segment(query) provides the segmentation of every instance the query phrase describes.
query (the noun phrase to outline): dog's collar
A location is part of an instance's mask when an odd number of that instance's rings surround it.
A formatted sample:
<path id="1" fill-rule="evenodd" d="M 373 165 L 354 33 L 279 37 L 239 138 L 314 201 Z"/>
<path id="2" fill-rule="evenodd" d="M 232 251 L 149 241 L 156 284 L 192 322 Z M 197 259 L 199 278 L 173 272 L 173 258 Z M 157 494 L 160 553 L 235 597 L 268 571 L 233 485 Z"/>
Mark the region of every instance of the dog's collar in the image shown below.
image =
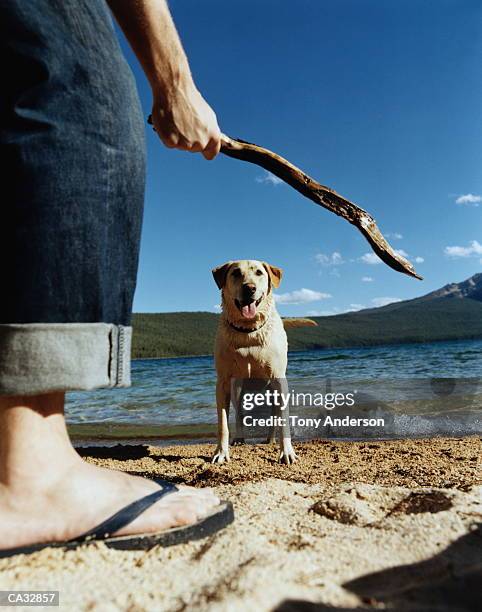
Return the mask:
<path id="1" fill-rule="evenodd" d="M 265 319 L 264 323 L 258 327 L 254 328 L 246 328 L 234 325 L 234 324 L 228 321 L 228 325 L 235 330 L 242 333 L 246 333 L 247 334 L 256 332 L 263 328 L 266 324 L 268 319 Z"/>

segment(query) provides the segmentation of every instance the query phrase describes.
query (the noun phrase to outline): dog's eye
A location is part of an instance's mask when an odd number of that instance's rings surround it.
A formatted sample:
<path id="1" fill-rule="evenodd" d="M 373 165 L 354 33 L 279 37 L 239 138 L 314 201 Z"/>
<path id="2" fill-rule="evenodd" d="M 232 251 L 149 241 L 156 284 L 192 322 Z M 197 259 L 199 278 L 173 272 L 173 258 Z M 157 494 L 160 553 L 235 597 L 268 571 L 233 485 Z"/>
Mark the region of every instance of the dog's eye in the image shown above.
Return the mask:
<path id="1" fill-rule="evenodd" d="M 264 273 L 260 270 L 257 270 L 256 273 L 257 276 L 262 276 L 263 274 Z"/>
<path id="2" fill-rule="evenodd" d="M 234 269 L 232 272 L 232 276 L 236 277 L 240 277 L 241 276 L 241 272 L 240 269 Z"/>

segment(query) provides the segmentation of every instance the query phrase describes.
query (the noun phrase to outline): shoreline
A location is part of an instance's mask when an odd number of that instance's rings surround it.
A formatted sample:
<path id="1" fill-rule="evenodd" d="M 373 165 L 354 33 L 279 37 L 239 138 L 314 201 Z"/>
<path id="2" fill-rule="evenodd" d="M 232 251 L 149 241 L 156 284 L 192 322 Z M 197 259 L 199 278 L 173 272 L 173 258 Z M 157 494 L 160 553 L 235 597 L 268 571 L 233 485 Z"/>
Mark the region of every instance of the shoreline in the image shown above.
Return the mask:
<path id="1" fill-rule="evenodd" d="M 90 436 L 84 438 L 74 435 L 70 435 L 74 447 L 79 448 L 100 447 L 105 446 L 110 448 L 116 445 L 127 447 L 133 447 L 146 445 L 158 448 L 164 448 L 169 446 L 178 447 L 197 445 L 216 445 L 216 436 L 208 437 L 195 434 L 187 434 L 183 437 L 159 436 L 120 437 Z M 365 436 L 355 437 L 345 437 L 293 440 L 295 446 L 313 443 L 335 443 L 339 442 L 346 443 L 396 442 L 424 440 L 441 440 L 450 439 L 443 433 L 439 435 L 423 434 L 410 436 L 388 437 L 369 437 Z M 256 440 L 249 440 L 242 444 L 247 447 L 266 446 L 265 439 Z M 457 434 L 457 439 L 468 439 L 479 436 L 471 432 Z"/>

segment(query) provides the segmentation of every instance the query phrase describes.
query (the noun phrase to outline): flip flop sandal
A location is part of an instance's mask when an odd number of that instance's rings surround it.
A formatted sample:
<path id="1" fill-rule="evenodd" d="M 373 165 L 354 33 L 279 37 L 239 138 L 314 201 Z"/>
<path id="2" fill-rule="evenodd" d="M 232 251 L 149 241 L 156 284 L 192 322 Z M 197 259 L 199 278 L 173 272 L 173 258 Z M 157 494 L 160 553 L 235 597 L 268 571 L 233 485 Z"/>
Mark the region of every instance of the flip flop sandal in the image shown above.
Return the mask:
<path id="1" fill-rule="evenodd" d="M 20 554 L 28 554 L 48 548 L 61 548 L 65 550 L 72 550 L 82 546 L 100 542 L 111 548 L 123 550 L 147 550 L 155 546 L 161 546 L 166 547 L 191 541 L 195 541 L 212 535 L 234 521 L 234 514 L 231 502 L 222 502 L 210 513 L 194 524 L 182 527 L 178 527 L 156 533 L 152 533 L 122 536 L 112 536 L 112 534 L 131 523 L 140 515 L 163 497 L 179 490 L 177 486 L 172 483 L 159 479 L 154 479 L 162 488 L 126 506 L 94 528 L 80 536 L 66 542 L 51 542 L 19 547 L 0 551 L 0 559 Z"/>

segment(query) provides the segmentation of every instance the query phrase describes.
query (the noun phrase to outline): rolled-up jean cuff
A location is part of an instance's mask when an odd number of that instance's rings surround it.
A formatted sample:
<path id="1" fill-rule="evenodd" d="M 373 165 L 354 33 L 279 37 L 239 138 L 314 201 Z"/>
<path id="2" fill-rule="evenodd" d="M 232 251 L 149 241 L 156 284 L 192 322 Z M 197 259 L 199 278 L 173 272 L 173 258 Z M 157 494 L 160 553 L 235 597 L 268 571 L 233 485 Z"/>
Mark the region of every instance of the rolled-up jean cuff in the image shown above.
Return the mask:
<path id="1" fill-rule="evenodd" d="M 0 395 L 31 395 L 58 391 L 89 390 L 101 387 L 130 387 L 130 359 L 132 328 L 124 326 L 102 323 L 84 323 L 38 324 L 0 324 Z"/>

